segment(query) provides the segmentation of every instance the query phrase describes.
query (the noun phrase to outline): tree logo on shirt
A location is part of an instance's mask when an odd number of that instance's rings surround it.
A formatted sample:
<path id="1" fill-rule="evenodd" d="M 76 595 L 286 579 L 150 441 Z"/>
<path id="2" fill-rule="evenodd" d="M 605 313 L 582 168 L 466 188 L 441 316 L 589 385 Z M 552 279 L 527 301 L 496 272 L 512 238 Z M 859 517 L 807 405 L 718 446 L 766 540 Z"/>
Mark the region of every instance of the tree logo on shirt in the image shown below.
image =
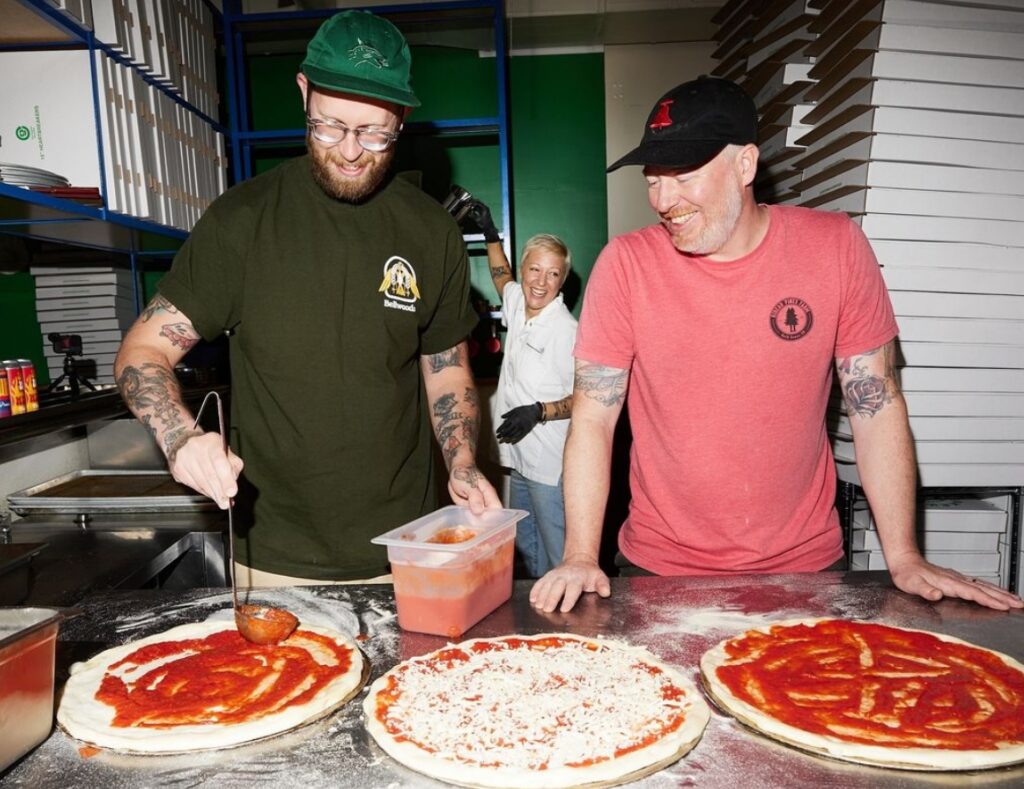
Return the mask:
<path id="1" fill-rule="evenodd" d="M 391 256 L 385 264 L 383 280 L 378 291 L 384 294 L 384 306 L 389 308 L 407 311 L 415 311 L 414 303 L 421 298 L 417 283 L 416 273 L 410 263 L 400 256 Z"/>
<path id="2" fill-rule="evenodd" d="M 806 335 L 811 329 L 813 325 L 813 314 L 809 305 L 801 299 L 794 297 L 787 297 L 778 302 L 770 312 L 770 324 L 772 329 L 777 336 L 785 340 L 796 340 Z"/>

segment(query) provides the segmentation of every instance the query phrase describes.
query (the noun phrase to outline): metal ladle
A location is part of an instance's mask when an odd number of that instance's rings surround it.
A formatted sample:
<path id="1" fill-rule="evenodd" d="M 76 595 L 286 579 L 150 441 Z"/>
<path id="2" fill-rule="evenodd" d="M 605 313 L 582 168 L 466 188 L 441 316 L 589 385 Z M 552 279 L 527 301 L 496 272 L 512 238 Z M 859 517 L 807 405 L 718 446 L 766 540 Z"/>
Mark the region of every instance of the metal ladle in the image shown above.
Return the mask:
<path id="1" fill-rule="evenodd" d="M 298 618 L 285 609 L 252 604 L 239 605 L 238 599 L 234 557 L 233 501 L 229 498 L 227 510 L 229 539 L 228 546 L 228 560 L 232 591 L 232 597 L 236 627 L 243 638 L 253 643 L 264 645 L 277 644 L 289 637 L 298 625 Z M 216 400 L 219 430 L 222 437 L 225 455 L 228 455 L 228 439 L 224 422 L 222 401 L 217 391 L 210 391 L 205 397 L 198 411 L 193 428 L 196 429 L 207 402 L 212 398 Z"/>

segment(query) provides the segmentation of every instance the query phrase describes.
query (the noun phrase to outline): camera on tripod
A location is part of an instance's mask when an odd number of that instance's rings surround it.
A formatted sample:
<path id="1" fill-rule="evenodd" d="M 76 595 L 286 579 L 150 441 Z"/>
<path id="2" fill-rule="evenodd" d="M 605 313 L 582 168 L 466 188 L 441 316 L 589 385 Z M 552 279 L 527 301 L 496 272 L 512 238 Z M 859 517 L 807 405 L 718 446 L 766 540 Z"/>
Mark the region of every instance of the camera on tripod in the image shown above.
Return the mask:
<path id="1" fill-rule="evenodd" d="M 81 336 L 76 334 L 51 333 L 46 336 L 51 342 L 54 353 L 79 356 L 83 354 L 83 345 Z"/>

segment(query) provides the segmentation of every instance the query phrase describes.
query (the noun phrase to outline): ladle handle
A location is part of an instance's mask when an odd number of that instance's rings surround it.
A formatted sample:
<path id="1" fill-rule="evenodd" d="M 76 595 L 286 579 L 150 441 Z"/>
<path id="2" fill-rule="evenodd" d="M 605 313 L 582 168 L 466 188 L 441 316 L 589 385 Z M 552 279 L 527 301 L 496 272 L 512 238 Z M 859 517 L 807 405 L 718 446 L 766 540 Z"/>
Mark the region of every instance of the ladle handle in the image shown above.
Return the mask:
<path id="1" fill-rule="evenodd" d="M 231 583 L 233 606 L 236 611 L 239 607 L 235 574 L 234 559 L 233 499 L 229 497 L 227 510 L 229 538 L 228 545 L 228 570 Z M 212 398 L 216 400 L 218 423 L 218 428 L 222 438 L 222 443 L 225 455 L 227 458 L 229 446 L 228 438 L 225 428 L 222 399 L 217 391 L 210 391 L 205 396 L 198 410 L 193 426 L 193 430 L 197 428 L 203 412 L 208 402 Z"/>

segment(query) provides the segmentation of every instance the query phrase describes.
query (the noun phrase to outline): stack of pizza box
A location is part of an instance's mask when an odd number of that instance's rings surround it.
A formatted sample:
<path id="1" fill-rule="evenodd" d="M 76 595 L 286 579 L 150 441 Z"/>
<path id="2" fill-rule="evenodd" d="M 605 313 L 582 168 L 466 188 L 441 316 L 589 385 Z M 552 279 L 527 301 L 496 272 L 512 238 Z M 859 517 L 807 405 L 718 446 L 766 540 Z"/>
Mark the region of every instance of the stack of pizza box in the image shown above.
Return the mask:
<path id="1" fill-rule="evenodd" d="M 810 75 L 814 60 L 806 52 L 815 39 L 814 27 L 818 12 L 814 0 L 735 0 L 724 5 L 714 18 L 721 25 L 715 39 L 720 43 L 713 56 L 721 59 L 713 74 L 737 81 L 753 97 L 759 109 L 761 158 L 757 186 L 758 198 L 780 203 L 797 197 L 792 188 L 802 177 L 794 162 L 805 149 L 798 139 L 812 129 L 803 118 L 813 107 L 805 97 L 813 85 Z"/>
<path id="2" fill-rule="evenodd" d="M 113 363 L 123 336 L 136 318 L 131 271 L 107 265 L 52 266 L 33 266 L 29 272 L 35 276 L 36 309 L 50 380 L 55 381 L 63 372 L 64 355 L 55 351 L 48 337 L 52 333 L 79 335 L 82 340 L 83 354 L 73 358 L 79 375 L 93 384 L 114 384 Z"/>
<path id="3" fill-rule="evenodd" d="M 941 566 L 952 568 L 970 576 L 1005 586 L 1008 572 L 1009 555 L 1009 497 L 1005 495 L 991 496 L 966 496 L 930 499 L 918 510 L 917 539 L 926 559 Z M 850 538 L 851 567 L 855 570 L 874 570 L 887 569 L 874 519 L 865 505 L 855 508 Z"/>
<path id="4" fill-rule="evenodd" d="M 796 164 L 803 172 L 796 204 L 849 213 L 869 237 L 881 264 L 900 326 L 903 386 L 915 435 L 921 483 L 929 487 L 1019 485 L 1024 476 L 1024 271 L 1020 267 L 1024 229 L 1024 4 L 1007 0 L 967 0 L 955 5 L 913 0 L 829 3 L 819 17 L 810 97 L 816 104 L 804 117 L 814 128 L 798 140 L 807 148 Z M 852 462 L 854 455 L 847 424 L 840 419 L 834 442 L 838 460 Z M 841 462 L 841 475 L 852 481 L 852 468 Z"/>
<path id="5" fill-rule="evenodd" d="M 809 0 L 805 3 L 732 0 L 719 12 L 721 73 L 747 86 L 761 114 L 764 197 L 774 201 L 848 213 L 870 239 L 889 289 L 900 328 L 901 377 L 915 439 L 921 485 L 931 488 L 999 488 L 1020 486 L 1024 478 L 1024 190 L 1024 5 L 1020 0 L 959 0 L 955 3 L 914 0 Z M 763 72 L 741 73 L 737 52 L 749 55 L 768 12 L 778 13 L 781 27 L 800 14 L 811 15 L 806 27 L 814 39 L 800 50 L 788 52 L 767 79 Z M 841 480 L 860 485 L 850 424 L 837 397 L 830 410 L 829 425 Z M 991 539 L 972 541 L 973 529 L 964 526 L 969 554 L 989 551 Z M 1003 562 L 1010 554 L 1006 531 Z"/>

